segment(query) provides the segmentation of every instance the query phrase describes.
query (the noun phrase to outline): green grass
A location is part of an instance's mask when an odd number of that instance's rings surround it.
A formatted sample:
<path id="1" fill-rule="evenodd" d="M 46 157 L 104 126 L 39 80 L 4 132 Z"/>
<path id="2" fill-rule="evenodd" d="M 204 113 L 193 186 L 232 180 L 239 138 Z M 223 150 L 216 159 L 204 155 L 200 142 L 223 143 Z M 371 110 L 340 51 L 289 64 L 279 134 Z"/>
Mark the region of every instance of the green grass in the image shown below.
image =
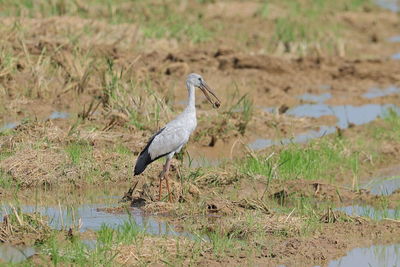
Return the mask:
<path id="1" fill-rule="evenodd" d="M 286 146 L 276 155 L 269 157 L 265 155 L 249 156 L 239 163 L 239 170 L 245 174 L 250 175 L 260 174 L 266 176 L 268 180 L 273 178 L 286 180 L 291 179 L 307 179 L 314 180 L 321 179 L 332 180 L 341 173 L 351 172 L 355 175 L 358 175 L 359 167 L 359 154 L 356 152 L 347 152 L 351 146 L 348 141 L 338 138 L 325 139 L 314 141 L 305 146 L 294 144 Z"/>
<path id="2" fill-rule="evenodd" d="M 325 1 L 313 1 L 307 5 L 303 5 L 296 1 L 287 1 L 285 2 L 288 7 L 288 16 L 276 19 L 274 38 L 285 43 L 300 42 L 307 42 L 320 41 L 333 32 L 336 37 L 338 29 L 336 23 L 329 23 L 324 16 L 324 12 L 327 12 L 326 8 Z M 325 21 L 325 24 L 320 22 Z"/>
<path id="3" fill-rule="evenodd" d="M 9 175 L 2 170 L 0 168 L 0 188 L 9 189 L 18 189 L 18 184 L 15 183 L 10 175 Z"/>
<path id="4" fill-rule="evenodd" d="M 267 18 L 269 14 L 270 10 L 269 9 L 269 0 L 264 0 L 262 3 L 260 8 L 257 13 L 259 15 L 263 18 Z"/>
<path id="5" fill-rule="evenodd" d="M 287 15 L 276 19 L 274 33 L 272 39 L 273 46 L 280 42 L 285 43 L 285 48 L 291 52 L 304 52 L 311 46 L 326 47 L 332 49 L 336 46 L 344 27 L 336 21 L 330 19 L 332 12 L 337 12 L 351 10 L 358 10 L 371 2 L 368 0 L 335 1 L 323 0 L 318 0 L 298 1 L 286 0 L 280 2 L 288 13 Z M 265 2 L 260 10 L 261 17 L 267 17 L 268 10 L 268 6 Z M 295 49 L 297 51 L 291 51 Z"/>
<path id="6" fill-rule="evenodd" d="M 118 253 L 115 249 L 117 245 L 126 244 L 134 244 L 140 245 L 139 239 L 143 237 L 143 230 L 137 225 L 133 219 L 129 219 L 121 224 L 117 228 L 113 229 L 106 225 L 102 225 L 100 230 L 96 232 L 97 241 L 93 241 L 93 247 L 89 247 L 86 243 L 77 236 L 71 239 L 61 240 L 57 234 L 56 234 L 51 237 L 42 245 L 38 247 L 45 255 L 49 255 L 54 266 L 68 264 L 66 265 L 81 266 L 87 265 L 92 266 L 115 266 L 114 260 Z"/>
<path id="7" fill-rule="evenodd" d="M 212 246 L 213 253 L 217 256 L 225 256 L 227 251 L 234 249 L 235 245 L 234 237 L 230 237 L 220 233 L 216 232 L 209 232 L 211 233 L 207 233 L 207 235 Z"/>
<path id="8" fill-rule="evenodd" d="M 383 120 L 385 124 L 383 125 L 376 126 L 369 128 L 372 132 L 374 138 L 379 141 L 383 140 L 396 141 L 400 141 L 400 116 L 395 110 L 391 109 L 389 109 L 387 113 L 384 115 Z"/>
<path id="9" fill-rule="evenodd" d="M 174 1 L 171 3 L 156 1 L 151 2 L 145 1 L 140 1 L 118 0 L 114 1 L 108 0 L 92 0 L 83 2 L 77 1 L 55 0 L 50 1 L 44 0 L 35 1 L 31 0 L 14 1 L 10 0 L 0 0 L 1 7 L 0 16 L 43 17 L 60 16 L 64 15 L 69 16 L 78 16 L 83 18 L 98 19 L 105 20 L 110 24 L 133 23 L 140 26 L 145 37 L 158 39 L 163 38 L 171 39 L 172 38 L 196 43 L 208 41 L 212 38 L 212 32 L 203 26 L 202 16 L 195 9 L 190 12 L 183 12 L 179 10 L 179 1 Z"/>
<path id="10" fill-rule="evenodd" d="M 158 20 L 151 21 L 145 24 L 144 29 L 143 29 L 145 37 L 150 38 L 154 38 L 158 39 L 165 38 L 169 39 L 173 38 L 179 41 L 183 39 L 187 39 L 195 43 L 199 43 L 207 41 L 212 38 L 212 33 L 202 25 L 202 23 L 197 21 L 189 23 L 185 20 L 187 19 L 178 14 L 167 15 L 169 16 L 162 23 Z"/>
<path id="11" fill-rule="evenodd" d="M 132 150 L 122 144 L 118 144 L 117 146 L 116 144 L 115 150 L 118 154 L 125 155 L 129 155 L 129 156 L 133 155 L 133 154 Z"/>
<path id="12" fill-rule="evenodd" d="M 89 158 L 91 155 L 92 148 L 91 147 L 88 143 L 84 142 L 75 142 L 68 144 L 65 150 L 69 158 L 74 165 L 78 165 L 82 163 L 83 160 Z"/>

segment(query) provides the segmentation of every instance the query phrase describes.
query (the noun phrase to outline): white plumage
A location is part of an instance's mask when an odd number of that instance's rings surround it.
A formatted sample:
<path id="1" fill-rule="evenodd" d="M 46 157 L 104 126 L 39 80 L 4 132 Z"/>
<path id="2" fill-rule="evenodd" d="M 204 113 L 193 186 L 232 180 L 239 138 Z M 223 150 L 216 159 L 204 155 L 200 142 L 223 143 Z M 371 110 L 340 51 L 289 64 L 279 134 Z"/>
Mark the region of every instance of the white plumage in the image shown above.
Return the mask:
<path id="1" fill-rule="evenodd" d="M 174 153 L 178 153 L 181 149 L 188 141 L 190 136 L 197 126 L 196 113 L 195 109 L 192 111 L 186 111 L 181 114 L 176 118 L 167 124 L 163 130 L 159 134 L 155 136 L 148 149 L 150 155 L 153 159 L 166 154 L 172 158 Z"/>
<path id="2" fill-rule="evenodd" d="M 197 125 L 195 102 L 195 88 L 197 87 L 201 89 L 207 98 L 214 107 L 219 107 L 220 101 L 200 75 L 193 73 L 188 75 L 186 82 L 186 84 L 188 91 L 188 102 L 187 106 L 183 112 L 163 128 L 151 138 L 146 146 L 140 154 L 137 160 L 134 171 L 134 175 L 138 175 L 142 173 L 149 164 L 158 158 L 166 156 L 166 162 L 160 176 L 160 189 L 159 198 L 161 198 L 161 187 L 162 179 L 165 178 L 168 192 L 171 201 L 171 196 L 169 191 L 168 178 L 168 173 L 171 159 L 173 158 L 174 154 L 179 152 L 188 141 L 192 133 L 195 129 Z M 215 103 L 208 94 L 209 93 L 216 98 Z"/>

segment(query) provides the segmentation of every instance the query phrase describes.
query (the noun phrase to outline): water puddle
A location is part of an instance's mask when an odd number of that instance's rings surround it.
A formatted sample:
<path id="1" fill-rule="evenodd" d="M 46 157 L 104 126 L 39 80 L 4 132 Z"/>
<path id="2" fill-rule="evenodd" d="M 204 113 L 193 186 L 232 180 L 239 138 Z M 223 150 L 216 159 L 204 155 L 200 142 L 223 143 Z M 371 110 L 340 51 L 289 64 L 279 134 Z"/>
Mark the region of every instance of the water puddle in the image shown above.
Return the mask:
<path id="1" fill-rule="evenodd" d="M 100 210 L 103 208 L 115 207 L 115 205 L 99 204 L 84 204 L 76 207 L 66 206 L 34 206 L 28 205 L 20 206 L 22 212 L 29 213 L 38 212 L 43 216 L 47 217 L 50 227 L 57 230 L 69 229 L 70 227 L 77 228 L 82 232 L 89 230 L 98 231 L 102 225 L 107 225 L 108 227 L 115 228 L 127 221 L 131 219 L 142 229 L 148 234 L 157 235 L 184 236 L 189 237 L 193 237 L 190 233 L 176 231 L 174 227 L 166 222 L 160 221 L 150 216 L 145 216 L 141 210 L 135 208 L 126 210 L 126 212 L 120 213 L 110 213 Z M 0 223 L 4 215 L 11 212 L 10 206 L 3 204 L 0 213 Z"/>
<path id="2" fill-rule="evenodd" d="M 66 119 L 70 117 L 70 113 L 59 111 L 54 111 L 46 118 L 52 120 L 59 119 Z M 0 132 L 3 131 L 14 129 L 21 124 L 20 120 L 19 122 L 10 122 L 6 123 L 1 127 L 0 128 Z"/>
<path id="3" fill-rule="evenodd" d="M 400 88 L 394 86 L 390 86 L 385 89 L 375 88 L 373 88 L 368 92 L 362 95 L 362 97 L 369 99 L 391 95 L 398 93 L 400 93 Z"/>
<path id="4" fill-rule="evenodd" d="M 126 223 L 133 223 L 146 234 L 163 236 L 180 237 L 185 237 L 194 240 L 204 239 L 198 235 L 178 230 L 175 226 L 154 216 L 146 214 L 139 209 L 135 208 L 126 207 L 126 209 L 120 207 L 119 201 L 123 193 L 129 188 L 130 184 L 119 184 L 111 187 L 109 186 L 99 187 L 94 190 L 83 190 L 75 189 L 71 191 L 67 190 L 43 190 L 20 192 L 12 199 L 2 199 L 0 203 L 0 223 L 2 222 L 5 215 L 11 213 L 12 207 L 20 209 L 23 213 L 30 213 L 37 212 L 44 216 L 48 222 L 50 227 L 56 230 L 67 230 L 71 227 L 82 232 L 89 230 L 94 231 L 100 230 L 103 225 L 115 229 Z M 22 261 L 33 255 L 36 251 L 31 247 L 16 247 L 5 244 L 0 244 L 0 262 L 13 262 Z M 95 248 L 97 243 L 96 239 L 82 240 L 89 250 Z"/>
<path id="5" fill-rule="evenodd" d="M 364 248 L 356 248 L 347 253 L 347 255 L 337 260 L 330 261 L 327 267 L 342 267 L 365 266 L 386 266 L 390 267 L 399 266 L 400 262 L 400 244 L 395 244 L 393 245 L 375 245 L 370 247 Z"/>
<path id="6" fill-rule="evenodd" d="M 56 111 L 52 112 L 50 116 L 49 115 L 48 119 L 66 119 L 70 117 L 70 114 L 66 112 L 59 111 Z"/>
<path id="7" fill-rule="evenodd" d="M 397 54 L 393 54 L 391 57 L 391 59 L 396 60 L 400 60 L 400 53 L 395 53 Z"/>
<path id="8" fill-rule="evenodd" d="M 396 176 L 398 177 L 392 177 L 381 180 L 375 181 L 377 180 L 374 180 L 369 184 L 366 185 L 365 188 L 370 190 L 371 195 L 384 195 L 386 196 L 391 194 L 400 188 L 400 176 Z"/>
<path id="9" fill-rule="evenodd" d="M 314 95 L 306 94 L 299 97 L 302 99 L 318 102 L 313 104 L 303 104 L 288 110 L 286 114 L 296 117 L 305 117 L 318 118 L 324 116 L 334 116 L 337 120 L 336 126 L 343 129 L 349 128 L 352 125 L 362 125 L 373 121 L 380 117 L 383 117 L 391 109 L 400 114 L 400 108 L 393 104 L 368 104 L 360 106 L 345 105 L 337 106 L 333 106 L 322 103 L 331 97 L 331 94 Z M 266 139 L 258 139 L 248 145 L 248 147 L 254 150 L 260 150 L 275 145 L 285 145 L 295 143 L 305 143 L 313 139 L 322 137 L 328 134 L 334 133 L 337 130 L 335 126 L 320 126 L 319 130 L 313 130 L 297 135 L 292 138 L 285 138 L 280 140 Z M 396 93 L 400 91 L 400 89 L 396 87 L 389 87 L 383 90 L 373 89 L 363 96 L 367 98 L 371 98 Z M 272 113 L 276 111 L 276 108 L 268 107 L 263 109 L 264 111 Z"/>
<path id="10" fill-rule="evenodd" d="M 19 125 L 21 124 L 18 122 L 8 122 L 10 123 L 6 123 L 0 128 L 0 132 L 2 131 L 11 130 L 9 129 L 14 129 Z"/>
<path id="11" fill-rule="evenodd" d="M 335 210 L 341 211 L 351 216 L 359 216 L 366 217 L 370 218 L 374 220 L 391 219 L 397 220 L 400 219 L 400 210 L 398 209 L 377 209 L 371 206 L 365 205 L 366 206 L 355 205 L 351 205 L 353 206 L 340 207 Z"/>
<path id="12" fill-rule="evenodd" d="M 398 0 L 375 0 L 374 3 L 380 7 L 384 9 L 387 9 L 393 12 L 399 12 L 400 9 Z"/>
<path id="13" fill-rule="evenodd" d="M 319 89 L 324 90 L 328 90 L 332 89 L 332 86 L 327 84 L 322 84 L 318 86 Z"/>
<path id="14" fill-rule="evenodd" d="M 388 43 L 389 42 L 395 43 L 400 42 L 400 35 L 396 36 L 394 36 L 390 38 L 387 39 Z"/>
<path id="15" fill-rule="evenodd" d="M 324 136 L 335 132 L 336 131 L 336 127 L 332 126 L 321 126 L 318 131 L 312 130 L 302 134 L 297 135 L 292 138 L 285 138 L 280 140 L 264 139 L 257 139 L 253 142 L 248 145 L 249 148 L 258 151 L 256 150 L 261 150 L 274 145 L 286 145 L 296 143 L 305 143 L 311 140 L 316 138 L 320 138 Z"/>
<path id="16" fill-rule="evenodd" d="M 318 95 L 306 93 L 307 94 L 305 94 L 298 96 L 298 98 L 304 101 L 307 101 L 317 103 L 322 103 L 331 98 L 332 98 L 332 94 L 330 93 L 326 93 Z"/>
<path id="17" fill-rule="evenodd" d="M 21 246 L 14 246 L 7 244 L 0 244 L 0 264 L 2 260 L 3 261 L 11 263 L 16 263 L 21 262 L 27 259 L 35 254 L 35 249 L 31 247 Z"/>
<path id="18" fill-rule="evenodd" d="M 360 125 L 365 124 L 377 119 L 379 117 L 383 117 L 391 109 L 395 110 L 396 112 L 400 113 L 400 109 L 396 106 L 392 104 L 368 104 L 360 106 L 344 105 L 338 106 L 334 106 L 323 104 L 305 104 L 293 108 L 288 110 L 286 114 L 298 117 L 307 117 L 318 118 L 324 116 L 335 116 L 337 119 L 337 126 L 342 129 L 346 129 L 352 124 L 356 125 Z"/>

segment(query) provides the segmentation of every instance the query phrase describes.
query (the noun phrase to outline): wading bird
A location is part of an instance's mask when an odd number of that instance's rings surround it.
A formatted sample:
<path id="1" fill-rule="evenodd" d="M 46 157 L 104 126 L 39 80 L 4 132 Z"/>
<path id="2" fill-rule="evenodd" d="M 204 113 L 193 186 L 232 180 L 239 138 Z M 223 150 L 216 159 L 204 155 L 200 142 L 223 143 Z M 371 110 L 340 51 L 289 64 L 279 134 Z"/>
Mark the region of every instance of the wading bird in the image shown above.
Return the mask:
<path id="1" fill-rule="evenodd" d="M 169 198 L 171 202 L 171 197 L 168 180 L 168 175 L 171 161 L 175 153 L 178 153 L 181 149 L 188 141 L 190 136 L 195 129 L 197 125 L 195 101 L 195 87 L 200 88 L 210 103 L 217 109 L 220 105 L 220 101 L 213 91 L 199 74 L 192 73 L 188 75 L 186 82 L 186 86 L 188 90 L 188 104 L 184 111 L 173 120 L 151 137 L 147 144 L 138 157 L 134 170 L 134 176 L 138 175 L 142 173 L 150 163 L 162 157 L 166 157 L 166 162 L 159 176 L 160 180 L 159 189 L 159 200 L 161 200 L 162 186 L 162 180 L 165 180 Z M 209 93 L 215 98 L 215 103 L 210 96 Z"/>

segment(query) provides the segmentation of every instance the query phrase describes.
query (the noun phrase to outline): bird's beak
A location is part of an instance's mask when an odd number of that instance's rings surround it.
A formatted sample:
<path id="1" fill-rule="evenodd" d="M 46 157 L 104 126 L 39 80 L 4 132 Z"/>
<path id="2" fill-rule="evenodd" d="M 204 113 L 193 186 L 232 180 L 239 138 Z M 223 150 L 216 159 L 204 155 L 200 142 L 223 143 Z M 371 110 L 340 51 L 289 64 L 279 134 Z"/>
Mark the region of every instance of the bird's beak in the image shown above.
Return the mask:
<path id="1" fill-rule="evenodd" d="M 200 86 L 200 88 L 203 92 L 207 99 L 213 106 L 215 108 L 219 108 L 221 103 L 221 102 L 210 87 L 203 81 Z M 213 100 L 208 93 L 209 93 L 217 100 L 213 101 Z"/>

